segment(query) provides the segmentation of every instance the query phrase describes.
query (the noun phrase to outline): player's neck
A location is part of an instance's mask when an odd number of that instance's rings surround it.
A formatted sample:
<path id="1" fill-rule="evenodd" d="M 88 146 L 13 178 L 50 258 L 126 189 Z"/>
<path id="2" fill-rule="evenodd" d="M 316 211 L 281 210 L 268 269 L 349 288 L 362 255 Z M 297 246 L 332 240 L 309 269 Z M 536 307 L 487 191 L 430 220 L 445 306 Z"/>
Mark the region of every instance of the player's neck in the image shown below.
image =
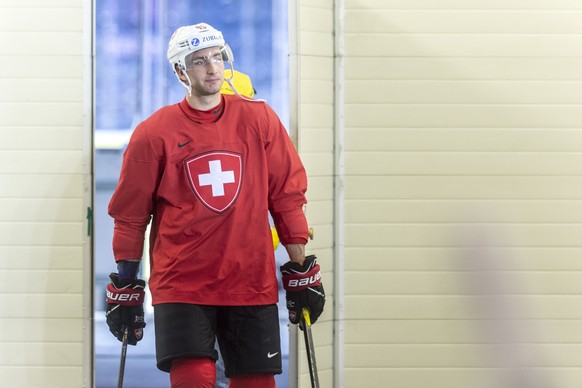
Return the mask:
<path id="1" fill-rule="evenodd" d="M 202 110 L 194 108 L 187 101 L 180 103 L 182 110 L 191 120 L 200 124 L 208 124 L 213 123 L 220 119 L 222 115 L 224 108 L 224 99 L 221 98 L 219 104 L 216 105 L 207 110 Z"/>
<path id="2" fill-rule="evenodd" d="M 217 94 L 206 96 L 186 95 L 186 99 L 188 103 L 192 108 L 197 110 L 204 111 L 211 109 L 217 106 L 221 100 L 221 96 L 219 92 Z"/>

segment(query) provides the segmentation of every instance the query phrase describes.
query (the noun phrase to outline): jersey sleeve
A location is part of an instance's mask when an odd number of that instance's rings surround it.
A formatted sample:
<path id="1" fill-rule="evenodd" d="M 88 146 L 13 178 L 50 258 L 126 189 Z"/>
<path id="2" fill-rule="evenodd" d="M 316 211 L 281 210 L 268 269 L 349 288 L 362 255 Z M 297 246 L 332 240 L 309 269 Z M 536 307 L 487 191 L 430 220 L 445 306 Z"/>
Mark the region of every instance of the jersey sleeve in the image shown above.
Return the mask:
<path id="1" fill-rule="evenodd" d="M 140 124 L 134 132 L 124 153 L 119 182 L 109 204 L 108 213 L 114 220 L 113 243 L 113 252 L 116 261 L 141 258 L 143 253 L 145 231 L 151 219 L 154 207 L 155 195 L 161 173 L 162 165 L 149 140 L 144 124 Z"/>
<path id="2" fill-rule="evenodd" d="M 307 202 L 305 194 L 307 189 L 307 177 L 304 167 L 294 146 L 286 130 L 273 110 L 267 106 L 272 137 L 266 143 L 266 153 L 269 177 L 269 209 L 272 216 L 281 241 L 284 245 L 293 243 L 306 244 L 308 239 L 308 224 L 303 209 Z"/>

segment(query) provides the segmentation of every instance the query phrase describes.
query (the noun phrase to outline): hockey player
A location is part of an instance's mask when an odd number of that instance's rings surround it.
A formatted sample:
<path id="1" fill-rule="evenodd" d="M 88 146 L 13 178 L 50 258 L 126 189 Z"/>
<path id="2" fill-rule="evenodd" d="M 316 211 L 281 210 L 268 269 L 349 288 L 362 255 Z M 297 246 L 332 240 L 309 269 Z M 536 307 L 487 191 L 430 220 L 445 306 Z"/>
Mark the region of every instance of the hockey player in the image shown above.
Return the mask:
<path id="1" fill-rule="evenodd" d="M 118 185 L 109 205 L 109 213 L 114 219 L 113 249 L 118 271 L 112 274 L 107 290 L 108 303 L 107 322 L 112 333 L 121 340 L 123 327 L 129 327 L 129 343 L 135 345 L 143 336 L 143 280 L 137 278 L 144 242 L 145 230 L 151 219 L 150 246 L 151 275 L 149 283 L 154 309 L 157 367 L 169 374 L 173 388 L 214 387 L 216 351 L 213 344 L 217 338 L 231 388 L 275 387 L 274 375 L 282 372 L 277 302 L 278 290 L 272 239 L 268 217 L 270 211 L 282 243 L 291 259 L 281 267 L 290 322 L 299 323 L 301 308 L 309 308 L 313 323 L 320 315 L 326 302 L 319 269 L 314 255 L 305 257 L 308 228 L 303 211 L 307 181 L 305 171 L 285 129 L 272 109 L 264 102 L 241 97 L 235 89 L 233 95 L 221 95 L 226 62 L 233 74 L 233 56 L 220 31 L 205 23 L 178 28 L 169 41 L 168 59 L 177 77 L 187 90 L 184 101 L 160 109 L 136 128 L 125 151 Z"/>

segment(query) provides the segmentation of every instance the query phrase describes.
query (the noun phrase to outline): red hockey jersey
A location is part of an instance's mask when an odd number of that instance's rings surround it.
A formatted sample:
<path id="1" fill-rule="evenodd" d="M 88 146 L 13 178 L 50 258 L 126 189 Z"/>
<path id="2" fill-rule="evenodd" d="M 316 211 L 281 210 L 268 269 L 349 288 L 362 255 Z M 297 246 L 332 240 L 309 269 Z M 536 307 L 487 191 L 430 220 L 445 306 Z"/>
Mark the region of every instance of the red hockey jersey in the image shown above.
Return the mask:
<path id="1" fill-rule="evenodd" d="M 151 218 L 150 247 L 151 274 L 149 284 L 154 304 L 175 302 L 214 305 L 256 305 L 276 303 L 278 298 L 278 284 L 268 215 L 270 210 L 283 243 L 306 243 L 308 235 L 307 223 L 302 209 L 306 201 L 307 180 L 304 168 L 284 127 L 275 113 L 266 103 L 246 101 L 237 96 L 222 96 L 222 113 L 217 121 L 207 124 L 196 121 L 195 112 L 186 101 L 160 109 L 136 128 L 125 151 L 119 182 L 109 205 L 109 213 L 115 220 L 113 243 L 115 261 L 142 257 L 145 230 Z"/>

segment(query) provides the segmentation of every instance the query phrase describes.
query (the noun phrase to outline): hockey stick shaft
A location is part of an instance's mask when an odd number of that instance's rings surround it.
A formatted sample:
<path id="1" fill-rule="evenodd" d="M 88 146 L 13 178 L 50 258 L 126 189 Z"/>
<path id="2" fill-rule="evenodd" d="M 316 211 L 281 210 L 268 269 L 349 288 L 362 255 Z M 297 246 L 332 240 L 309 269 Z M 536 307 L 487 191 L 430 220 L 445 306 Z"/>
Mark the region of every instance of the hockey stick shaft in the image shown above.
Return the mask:
<path id="1" fill-rule="evenodd" d="M 319 388 L 319 383 L 315 352 L 311 328 L 311 323 L 309 311 L 307 308 L 303 308 L 302 312 L 303 320 L 302 319 L 303 326 L 304 336 L 307 354 L 308 363 L 312 388 Z"/>
<path id="2" fill-rule="evenodd" d="M 120 362 L 118 379 L 118 383 L 117 387 L 119 388 L 123 388 L 123 383 L 125 367 L 126 356 L 127 352 L 128 336 L 128 327 L 129 326 L 125 325 L 122 328 L 123 332 L 123 336 L 121 354 Z"/>

